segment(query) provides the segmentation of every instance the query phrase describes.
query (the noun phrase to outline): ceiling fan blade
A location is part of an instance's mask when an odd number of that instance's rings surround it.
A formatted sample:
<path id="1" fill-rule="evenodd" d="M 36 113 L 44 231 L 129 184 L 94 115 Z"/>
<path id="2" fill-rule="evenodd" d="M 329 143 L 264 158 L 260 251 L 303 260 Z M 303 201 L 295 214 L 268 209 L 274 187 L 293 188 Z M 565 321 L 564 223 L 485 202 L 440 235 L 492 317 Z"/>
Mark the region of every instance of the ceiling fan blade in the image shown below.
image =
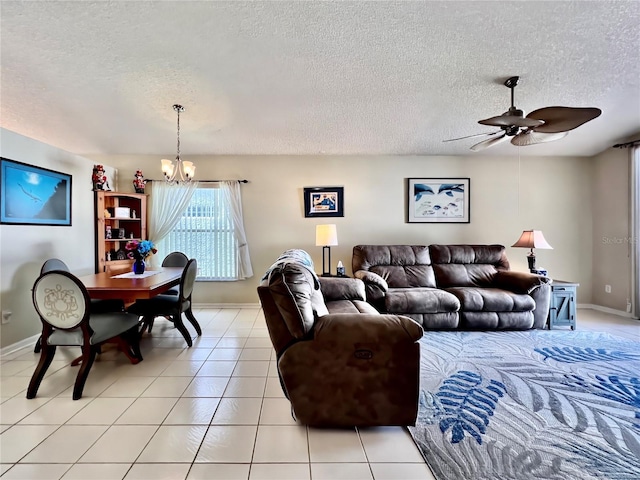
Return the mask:
<path id="1" fill-rule="evenodd" d="M 526 130 L 513 137 L 511 141 L 512 144 L 518 146 L 526 146 L 558 140 L 568 135 L 568 132 L 548 133 L 542 133 L 537 130 Z"/>
<path id="2" fill-rule="evenodd" d="M 478 143 L 469 148 L 474 151 L 478 151 L 483 150 L 491 146 L 495 145 L 504 141 L 507 139 L 506 133 L 503 133 L 503 136 L 491 138 Z"/>
<path id="3" fill-rule="evenodd" d="M 443 142 L 448 142 L 460 140 L 470 138 L 482 136 L 490 136 L 495 135 L 502 132 L 499 129 L 498 131 L 485 133 L 476 134 L 452 139 L 443 140 Z"/>
<path id="4" fill-rule="evenodd" d="M 478 123 L 485 125 L 501 127 L 506 126 L 512 126 L 514 125 L 520 127 L 536 127 L 543 125 L 543 121 L 532 118 L 524 118 L 520 116 L 510 115 L 501 115 L 478 121 Z"/>
<path id="5" fill-rule="evenodd" d="M 531 112 L 527 115 L 527 118 L 542 120 L 545 123 L 540 126 L 534 127 L 537 132 L 546 133 L 553 133 L 566 132 L 575 129 L 583 124 L 596 118 L 601 115 L 601 110 L 597 108 L 582 108 L 555 106 L 542 108 Z"/>

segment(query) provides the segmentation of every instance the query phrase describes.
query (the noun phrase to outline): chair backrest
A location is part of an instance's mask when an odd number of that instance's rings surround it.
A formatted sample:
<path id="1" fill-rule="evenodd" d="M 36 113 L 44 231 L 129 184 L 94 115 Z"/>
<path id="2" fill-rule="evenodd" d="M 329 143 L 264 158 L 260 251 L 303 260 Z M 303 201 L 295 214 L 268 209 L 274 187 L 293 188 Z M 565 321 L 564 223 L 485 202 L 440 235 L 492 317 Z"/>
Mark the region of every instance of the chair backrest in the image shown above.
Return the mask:
<path id="1" fill-rule="evenodd" d="M 164 267 L 183 267 L 187 265 L 189 259 L 184 253 L 177 251 L 169 253 L 163 260 L 162 265 Z"/>
<path id="2" fill-rule="evenodd" d="M 41 275 L 48 272 L 56 270 L 69 272 L 70 270 L 66 264 L 61 260 L 57 258 L 50 258 L 43 263 L 40 273 Z"/>
<path id="3" fill-rule="evenodd" d="M 180 284 L 180 294 L 182 299 L 190 299 L 194 286 L 197 274 L 197 263 L 196 259 L 192 258 L 187 263 L 183 271 Z"/>
<path id="4" fill-rule="evenodd" d="M 88 318 L 90 302 L 88 292 L 80 280 L 69 272 L 57 270 L 44 273 L 37 278 L 33 286 L 32 297 L 35 308 L 43 323 L 47 324 L 57 329 L 70 330 L 75 328 Z"/>
<path id="5" fill-rule="evenodd" d="M 270 271 L 267 279 L 263 280 L 257 288 L 270 338 L 278 356 L 293 343 L 304 338 L 313 328 L 315 321 L 316 297 L 318 302 L 322 302 L 323 306 L 326 311 L 321 290 L 315 290 L 313 274 L 302 264 L 295 262 L 289 262 L 273 267 Z"/>

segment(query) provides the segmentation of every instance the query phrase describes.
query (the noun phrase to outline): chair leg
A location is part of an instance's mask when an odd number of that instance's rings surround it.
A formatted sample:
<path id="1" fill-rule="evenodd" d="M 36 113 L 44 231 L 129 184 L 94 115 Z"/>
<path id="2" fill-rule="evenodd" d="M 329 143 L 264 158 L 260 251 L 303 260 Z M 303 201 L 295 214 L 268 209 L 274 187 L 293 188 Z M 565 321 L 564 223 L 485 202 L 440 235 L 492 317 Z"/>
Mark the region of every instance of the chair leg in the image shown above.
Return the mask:
<path id="1" fill-rule="evenodd" d="M 140 349 L 139 344 L 140 339 L 136 326 L 128 331 L 121 335 L 130 349 L 133 356 L 138 362 L 143 360 Z"/>
<path id="2" fill-rule="evenodd" d="M 40 385 L 54 357 L 56 350 L 56 346 L 42 345 L 41 354 L 39 362 L 30 381 L 27 391 L 27 399 L 35 398 Z"/>
<path id="3" fill-rule="evenodd" d="M 40 353 L 41 349 L 42 336 L 40 336 L 37 341 L 34 347 L 34 353 Z"/>
<path id="4" fill-rule="evenodd" d="M 145 330 L 149 330 L 149 334 L 151 332 L 151 328 L 153 321 L 154 316 L 150 316 L 144 315 L 146 316 L 142 316 L 142 318 L 139 323 L 139 335 L 140 337 L 144 334 Z"/>
<path id="5" fill-rule="evenodd" d="M 174 324 L 183 336 L 188 346 L 192 348 L 192 340 L 189 333 L 187 329 L 182 321 L 181 314 L 178 314 L 171 317 Z"/>
<path id="6" fill-rule="evenodd" d="M 82 348 L 82 363 L 77 375 L 73 392 L 73 400 L 77 400 L 81 398 L 85 383 L 97 352 L 97 347 L 92 345 L 84 345 Z"/>
<path id="7" fill-rule="evenodd" d="M 191 307 L 190 305 L 189 307 L 185 312 L 186 317 L 193 326 L 197 332 L 198 336 L 202 336 L 202 330 L 197 320 L 193 314 Z"/>

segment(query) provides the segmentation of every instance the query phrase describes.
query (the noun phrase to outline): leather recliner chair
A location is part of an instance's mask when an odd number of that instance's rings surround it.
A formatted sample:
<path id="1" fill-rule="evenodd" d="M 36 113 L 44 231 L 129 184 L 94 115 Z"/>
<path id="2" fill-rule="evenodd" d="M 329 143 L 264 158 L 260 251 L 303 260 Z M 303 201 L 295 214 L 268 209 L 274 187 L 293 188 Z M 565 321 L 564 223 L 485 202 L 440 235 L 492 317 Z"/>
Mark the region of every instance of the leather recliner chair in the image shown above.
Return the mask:
<path id="1" fill-rule="evenodd" d="M 366 302 L 363 281 L 350 278 L 317 278 L 309 257 L 306 264 L 286 259 L 275 263 L 263 279 L 258 291 L 271 340 L 277 354 L 278 371 L 283 391 L 291 403 L 293 416 L 303 425 L 328 427 L 400 425 L 413 425 L 417 415 L 419 388 L 420 347 L 418 341 L 422 336 L 423 329 L 410 318 L 397 315 L 382 315 Z"/>

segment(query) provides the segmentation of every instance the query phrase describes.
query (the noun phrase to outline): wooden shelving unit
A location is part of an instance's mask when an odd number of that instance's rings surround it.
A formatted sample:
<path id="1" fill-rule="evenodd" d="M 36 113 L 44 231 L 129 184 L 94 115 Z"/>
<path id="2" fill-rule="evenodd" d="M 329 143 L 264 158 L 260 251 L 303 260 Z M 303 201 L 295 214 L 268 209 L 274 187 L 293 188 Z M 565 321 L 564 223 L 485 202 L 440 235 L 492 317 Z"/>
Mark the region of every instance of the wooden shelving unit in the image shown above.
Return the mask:
<path id="1" fill-rule="evenodd" d="M 96 272 L 120 273 L 131 269 L 133 260 L 127 258 L 118 258 L 118 254 L 122 257 L 125 251 L 126 242 L 132 239 L 142 240 L 147 239 L 147 198 L 146 194 L 123 193 L 104 191 L 95 191 L 95 201 L 96 229 L 95 233 L 96 241 L 96 253 L 95 266 Z M 129 216 L 124 216 L 123 209 L 128 209 Z M 123 238 L 118 236 L 118 231 L 123 231 Z M 109 228 L 112 238 L 107 238 Z"/>

